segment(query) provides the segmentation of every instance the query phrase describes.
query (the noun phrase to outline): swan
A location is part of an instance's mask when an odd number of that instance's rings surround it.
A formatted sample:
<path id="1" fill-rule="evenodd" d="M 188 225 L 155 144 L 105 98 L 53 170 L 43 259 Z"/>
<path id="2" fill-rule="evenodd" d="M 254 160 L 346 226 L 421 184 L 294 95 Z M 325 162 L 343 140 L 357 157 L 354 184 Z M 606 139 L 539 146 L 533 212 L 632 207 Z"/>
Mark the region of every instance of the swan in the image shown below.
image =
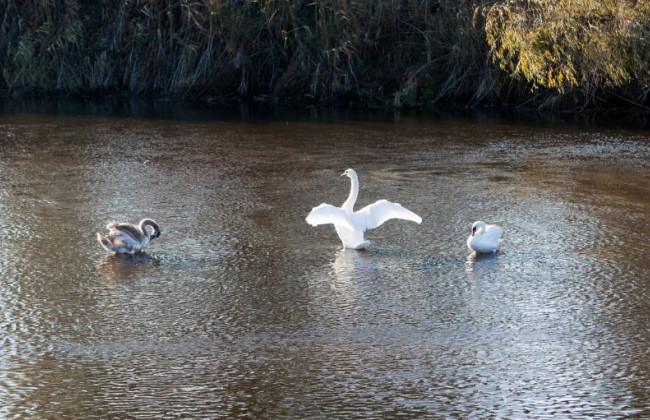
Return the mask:
<path id="1" fill-rule="evenodd" d="M 347 199 L 342 206 L 338 207 L 325 203 L 313 208 L 305 220 L 312 226 L 327 224 L 334 224 L 335 229 L 345 248 L 362 250 L 369 248 L 370 242 L 364 239 L 364 231 L 378 227 L 388 220 L 393 219 L 400 219 L 409 220 L 420 224 L 422 221 L 421 217 L 398 204 L 384 200 L 380 200 L 363 208 L 357 212 L 353 210 L 359 191 L 359 183 L 357 173 L 352 169 L 348 169 L 340 176 L 346 176 L 351 179 L 351 190 Z"/>
<path id="2" fill-rule="evenodd" d="M 153 219 L 145 218 L 140 221 L 138 226 L 132 223 L 114 222 L 110 222 L 106 227 L 109 231 L 109 235 L 103 235 L 97 232 L 97 238 L 103 248 L 110 252 L 128 254 L 132 255 L 141 251 L 151 240 L 160 236 L 161 230 L 158 224 Z M 151 231 L 146 227 L 152 227 Z"/>
<path id="3" fill-rule="evenodd" d="M 501 230 L 501 228 L 495 225 L 487 225 L 482 221 L 473 222 L 471 235 L 467 238 L 467 246 L 472 250 L 478 253 L 494 253 L 499 246 Z"/>

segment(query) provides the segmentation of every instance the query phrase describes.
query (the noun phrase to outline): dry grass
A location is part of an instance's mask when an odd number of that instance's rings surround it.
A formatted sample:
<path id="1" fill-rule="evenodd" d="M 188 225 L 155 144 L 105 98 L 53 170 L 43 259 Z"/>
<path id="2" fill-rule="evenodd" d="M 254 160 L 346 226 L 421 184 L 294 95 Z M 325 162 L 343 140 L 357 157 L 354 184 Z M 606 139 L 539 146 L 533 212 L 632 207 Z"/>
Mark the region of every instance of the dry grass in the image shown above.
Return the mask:
<path id="1" fill-rule="evenodd" d="M 531 86 L 542 86 L 547 97 L 572 95 L 584 88 L 580 79 L 558 91 L 527 77 L 517 78 L 520 67 L 510 65 L 496 55 L 509 21 L 496 19 L 501 11 L 529 17 L 516 0 L 500 3 L 457 0 L 132 0 L 89 2 L 78 0 L 2 0 L 6 7 L 0 21 L 0 90 L 14 96 L 50 94 L 85 95 L 121 92 L 131 95 L 200 99 L 215 102 L 247 100 L 270 100 L 286 103 L 327 103 L 392 106 L 408 106 L 442 101 L 467 104 L 511 102 L 519 104 L 540 93 L 531 91 Z M 619 84 L 594 84 L 598 77 L 588 77 L 589 89 L 607 89 L 625 97 L 635 91 L 635 103 L 647 101 L 638 97 L 637 81 L 648 82 L 648 48 L 632 40 L 621 49 L 629 52 L 624 76 Z M 644 12 L 637 10 L 630 15 L 639 22 L 636 31 L 648 31 L 648 19 L 643 21 Z M 510 57 L 522 57 L 521 53 L 509 48 Z M 633 7 L 621 0 L 618 7 Z M 519 25 L 524 31 L 535 26 Z M 622 67 L 618 61 L 610 66 Z"/>

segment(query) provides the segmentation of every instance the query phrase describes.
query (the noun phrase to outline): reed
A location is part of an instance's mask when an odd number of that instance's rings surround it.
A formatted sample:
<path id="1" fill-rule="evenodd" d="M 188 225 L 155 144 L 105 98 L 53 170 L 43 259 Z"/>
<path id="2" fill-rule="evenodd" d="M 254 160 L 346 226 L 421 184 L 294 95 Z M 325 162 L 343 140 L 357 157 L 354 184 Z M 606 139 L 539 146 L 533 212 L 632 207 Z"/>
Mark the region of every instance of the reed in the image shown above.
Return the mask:
<path id="1" fill-rule="evenodd" d="M 75 0 L 2 0 L 4 7 L 0 22 L 0 91 L 9 96 L 42 95 L 94 95 L 106 93 L 205 100 L 212 102 L 267 100 L 290 104 L 331 103 L 350 105 L 412 106 L 435 102 L 520 104 L 535 98 L 562 103 L 578 97 L 584 103 L 594 103 L 604 95 L 639 104 L 647 104 L 650 50 L 647 43 L 650 21 L 647 3 L 609 0 L 606 7 L 599 11 L 594 0 L 563 2 L 539 0 L 523 3 L 518 1 L 416 0 L 109 0 L 100 3 Z M 535 24 L 540 16 L 553 26 Z M 583 43 L 586 32 L 591 42 Z"/>

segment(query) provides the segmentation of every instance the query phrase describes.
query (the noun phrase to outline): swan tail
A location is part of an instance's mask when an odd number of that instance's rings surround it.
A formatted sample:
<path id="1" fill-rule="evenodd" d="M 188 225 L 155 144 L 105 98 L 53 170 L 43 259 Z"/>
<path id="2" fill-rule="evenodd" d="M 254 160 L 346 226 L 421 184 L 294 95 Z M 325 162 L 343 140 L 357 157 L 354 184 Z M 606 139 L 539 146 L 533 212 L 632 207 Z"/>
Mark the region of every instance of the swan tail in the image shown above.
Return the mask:
<path id="1" fill-rule="evenodd" d="M 110 239 L 106 236 L 105 236 L 98 232 L 96 236 L 98 241 L 102 246 L 102 247 L 108 251 L 113 251 L 113 244 Z"/>

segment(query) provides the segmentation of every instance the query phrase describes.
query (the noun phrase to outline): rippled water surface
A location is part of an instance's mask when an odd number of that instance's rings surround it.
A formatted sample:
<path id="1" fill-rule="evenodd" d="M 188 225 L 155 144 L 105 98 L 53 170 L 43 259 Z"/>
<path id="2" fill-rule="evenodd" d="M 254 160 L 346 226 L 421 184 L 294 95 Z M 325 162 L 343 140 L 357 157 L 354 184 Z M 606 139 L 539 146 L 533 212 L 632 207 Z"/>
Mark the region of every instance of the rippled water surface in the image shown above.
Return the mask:
<path id="1" fill-rule="evenodd" d="M 650 418 L 650 130 L 568 124 L 529 124 L 490 120 L 427 117 L 242 119 L 133 117 L 14 112 L 0 115 L 0 411 L 1 418 L 385 418 L 389 417 L 480 418 Z M 312 207 L 324 202 L 340 205 L 349 193 L 349 180 L 338 175 L 349 166 L 358 170 L 361 186 L 358 207 L 384 197 L 402 204 L 423 217 L 423 224 L 393 220 L 366 235 L 373 245 L 367 252 L 343 250 L 332 226 L 311 227 L 303 220 Z M 111 220 L 137 221 L 146 216 L 159 221 L 163 234 L 135 258 L 108 255 L 94 237 Z M 479 218 L 503 227 L 503 250 L 495 256 L 476 257 L 465 246 L 471 223 Z"/>

